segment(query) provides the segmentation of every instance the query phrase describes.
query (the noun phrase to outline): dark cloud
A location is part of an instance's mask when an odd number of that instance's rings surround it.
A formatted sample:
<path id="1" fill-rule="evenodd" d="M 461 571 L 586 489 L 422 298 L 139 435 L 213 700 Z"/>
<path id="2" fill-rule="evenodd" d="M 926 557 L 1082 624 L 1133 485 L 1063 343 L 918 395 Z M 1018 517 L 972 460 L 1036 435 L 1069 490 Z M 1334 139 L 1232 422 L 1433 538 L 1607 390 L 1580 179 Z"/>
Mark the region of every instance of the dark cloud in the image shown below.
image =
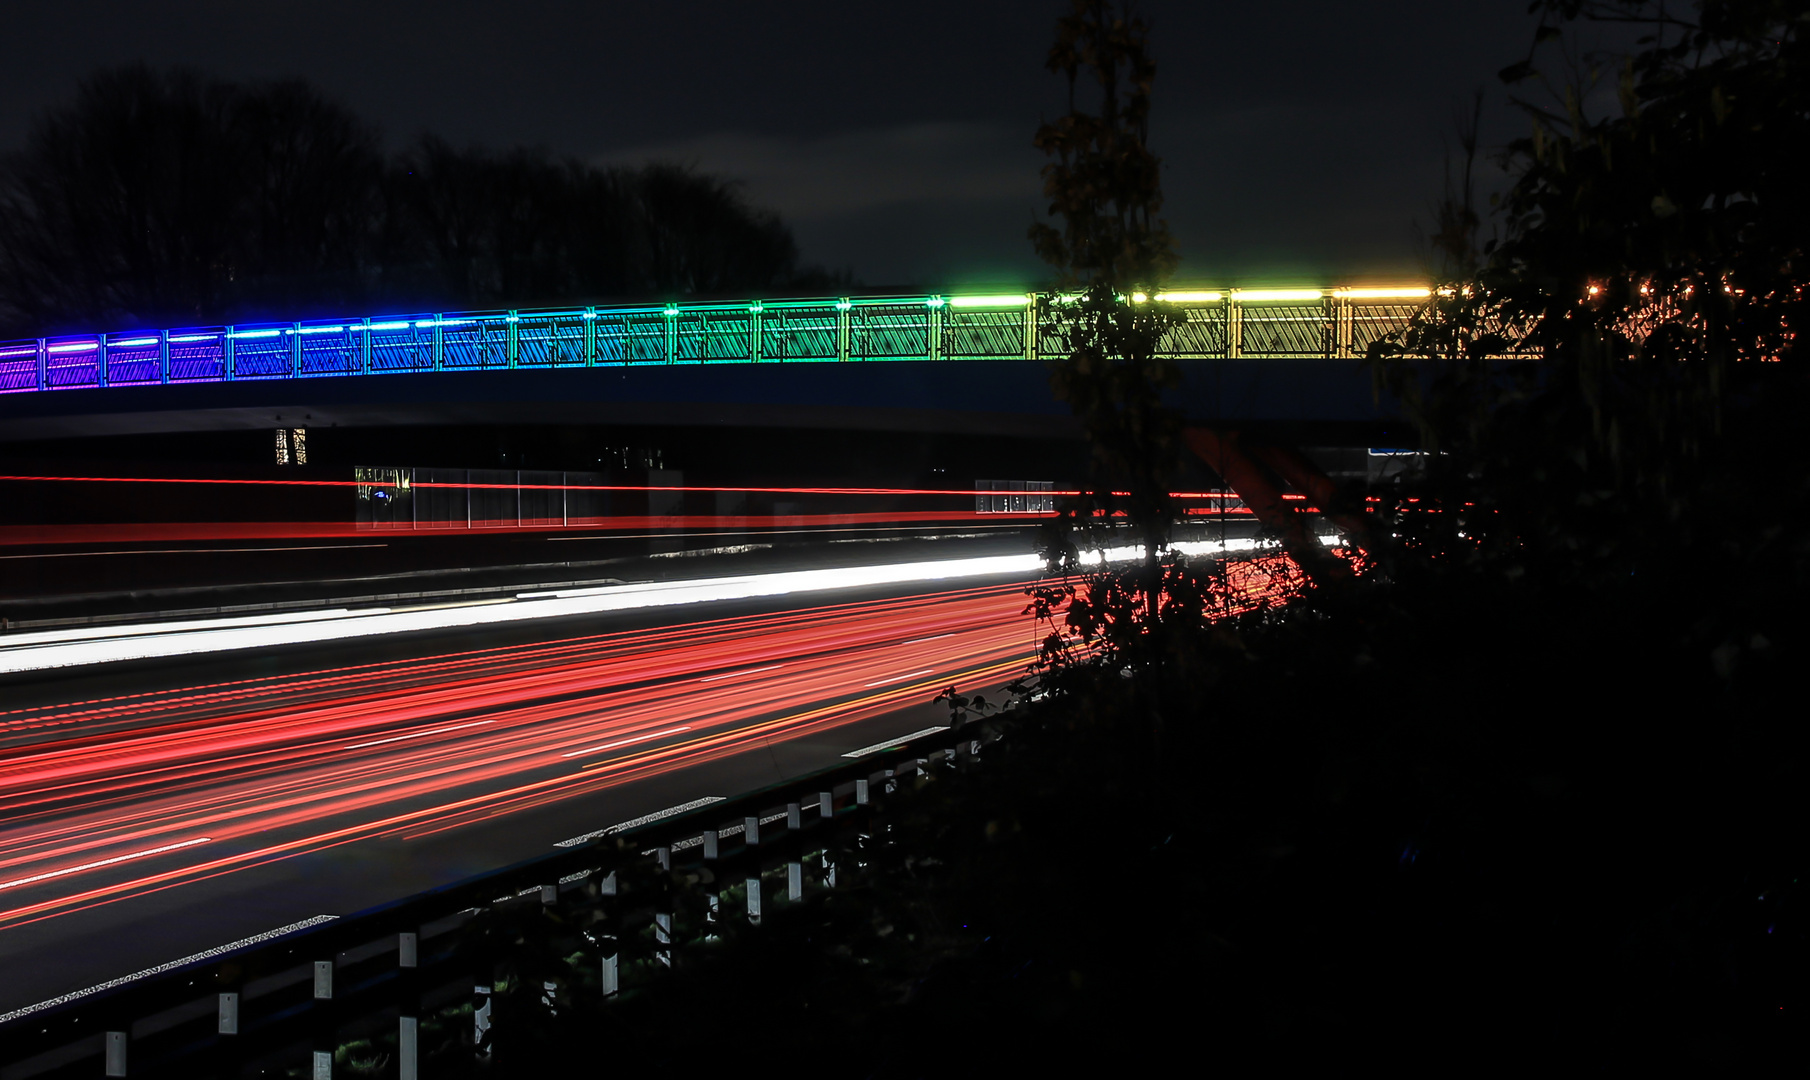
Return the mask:
<path id="1" fill-rule="evenodd" d="M 196 67 L 237 79 L 303 77 L 379 124 L 393 144 L 430 130 L 458 143 L 535 144 L 596 162 L 672 158 L 741 177 L 752 197 L 777 209 L 794 225 L 806 257 L 887 284 L 1030 280 L 1041 273 L 1023 236 L 1037 205 L 1039 162 L 1028 141 L 1036 122 L 1063 109 L 1062 89 L 1041 65 L 1060 0 L 923 0 L 910 4 L 585 3 L 553 1 L 406 3 L 274 0 L 264 2 L 59 0 L 9 5 L 9 59 L 0 68 L 0 146 L 18 145 L 34 112 L 68 99 L 76 81 L 95 66 L 134 61 Z M 1493 86 L 1493 72 L 1523 54 L 1529 30 L 1521 0 L 1244 3 L 1148 0 L 1160 68 L 1153 136 L 1167 163 L 1168 215 L 1183 246 L 1188 275 L 1225 281 L 1397 278 L 1420 274 L 1411 225 L 1436 189 L 1451 116 L 1475 86 Z"/>

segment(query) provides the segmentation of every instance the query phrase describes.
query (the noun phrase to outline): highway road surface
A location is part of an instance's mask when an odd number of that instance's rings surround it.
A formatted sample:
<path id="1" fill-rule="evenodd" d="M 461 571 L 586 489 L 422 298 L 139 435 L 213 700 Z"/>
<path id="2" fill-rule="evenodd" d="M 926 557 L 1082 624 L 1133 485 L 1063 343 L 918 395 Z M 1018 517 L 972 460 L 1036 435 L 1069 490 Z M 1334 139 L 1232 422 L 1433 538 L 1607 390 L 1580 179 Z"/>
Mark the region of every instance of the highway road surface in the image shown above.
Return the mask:
<path id="1" fill-rule="evenodd" d="M 948 720 L 931 699 L 952 683 L 967 691 L 1000 686 L 1022 670 L 1035 649 L 1020 570 L 940 582 L 896 581 L 785 595 L 736 595 L 658 607 L 551 609 L 529 620 L 433 624 L 277 646 L 263 639 L 211 648 L 113 652 L 97 664 L 66 653 L 85 642 L 101 648 L 135 636 L 72 633 L 32 646 L 64 666 L 15 665 L 0 687 L 0 1013 L 323 914 L 340 915 L 529 857 L 619 822 L 703 798 L 736 796 Z M 493 604 L 407 611 L 485 610 Z M 314 620 L 270 625 L 305 630 Z"/>

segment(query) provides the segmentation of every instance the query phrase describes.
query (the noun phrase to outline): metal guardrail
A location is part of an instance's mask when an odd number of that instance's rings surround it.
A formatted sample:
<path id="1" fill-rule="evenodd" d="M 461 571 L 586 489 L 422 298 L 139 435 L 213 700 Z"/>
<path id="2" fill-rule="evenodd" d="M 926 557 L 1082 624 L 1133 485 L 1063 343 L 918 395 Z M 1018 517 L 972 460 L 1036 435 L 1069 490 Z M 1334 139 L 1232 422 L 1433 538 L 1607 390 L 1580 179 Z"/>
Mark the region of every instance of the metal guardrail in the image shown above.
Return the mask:
<path id="1" fill-rule="evenodd" d="M 450 371 L 807 362 L 1038 359 L 1058 345 L 1035 317 L 1037 294 L 856 297 L 403 315 L 91 334 L 0 342 L 0 393 L 70 389 Z M 1361 358 L 1369 342 L 1406 325 L 1430 294 L 1426 288 L 1270 290 L 1180 290 L 1158 296 L 1183 308 L 1188 320 L 1164 341 L 1164 353 L 1179 358 Z"/>
<path id="2" fill-rule="evenodd" d="M 741 902 L 743 917 L 758 923 L 765 905 L 801 899 L 807 889 L 836 884 L 838 851 L 857 850 L 901 775 L 975 764 L 986 741 L 971 726 L 922 732 L 851 762 L 733 799 L 698 801 L 657 820 L 625 823 L 536 858 L 346 917 L 323 919 L 114 985 L 15 1012 L 0 1021 L 0 1077 L 230 1076 L 250 1062 L 307 1067 L 314 1080 L 330 1080 L 336 1046 L 395 1025 L 394 1077 L 418 1080 L 422 1055 L 420 1020 L 452 1003 L 472 1001 L 473 1026 L 461 1041 L 479 1053 L 488 1025 L 491 978 L 467 941 L 482 928 L 480 913 L 587 905 L 608 911 L 609 944 L 599 951 L 591 992 L 607 998 L 635 988 L 637 973 L 682 962 L 687 943 L 706 939 L 714 921 L 731 917 L 722 902 L 726 890 Z M 682 873 L 707 864 L 712 874 Z"/>

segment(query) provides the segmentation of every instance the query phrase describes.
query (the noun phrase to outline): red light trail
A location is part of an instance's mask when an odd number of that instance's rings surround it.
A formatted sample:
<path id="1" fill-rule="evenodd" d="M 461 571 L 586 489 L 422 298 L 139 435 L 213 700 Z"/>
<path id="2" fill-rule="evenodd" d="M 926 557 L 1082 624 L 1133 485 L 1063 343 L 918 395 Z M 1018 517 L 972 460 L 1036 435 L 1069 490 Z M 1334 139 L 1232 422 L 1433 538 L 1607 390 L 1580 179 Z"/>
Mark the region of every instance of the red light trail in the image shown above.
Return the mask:
<path id="1" fill-rule="evenodd" d="M 428 657 L 0 712 L 0 929 L 370 837 L 414 837 L 638 779 L 656 776 L 925 702 L 946 684 L 995 685 L 1020 671 L 1034 650 L 1020 585 L 1003 585 Z"/>
<path id="2" fill-rule="evenodd" d="M 370 663 L 0 711 L 0 930 L 377 837 L 406 842 L 629 782 L 656 777 L 925 703 L 944 686 L 984 689 L 1014 678 L 1034 655 L 1040 629 L 1026 618 L 1023 584 L 1009 583 Z M 1284 597 L 1300 580 L 1286 558 L 1266 557 L 1229 565 L 1225 612 Z"/>

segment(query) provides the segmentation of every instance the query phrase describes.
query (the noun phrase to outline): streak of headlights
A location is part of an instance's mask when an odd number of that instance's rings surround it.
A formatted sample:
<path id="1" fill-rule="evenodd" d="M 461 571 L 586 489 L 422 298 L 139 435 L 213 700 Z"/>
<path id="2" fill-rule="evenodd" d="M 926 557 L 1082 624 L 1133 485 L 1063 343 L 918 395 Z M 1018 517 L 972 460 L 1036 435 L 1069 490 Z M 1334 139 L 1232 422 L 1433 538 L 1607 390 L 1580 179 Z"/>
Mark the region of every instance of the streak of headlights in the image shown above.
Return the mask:
<path id="1" fill-rule="evenodd" d="M 642 583 L 563 591 L 522 593 L 513 601 L 404 610 L 377 609 L 266 616 L 201 623 L 146 623 L 89 632 L 82 640 L 9 636 L 0 650 L 0 674 L 132 660 L 153 659 L 264 647 L 325 642 L 386 634 L 449 629 L 688 604 L 895 585 L 1005 576 L 1032 576 L 1044 568 L 1041 557 L 1029 554 L 785 572 L 673 582 Z M 1172 549 L 1191 556 L 1254 550 L 1257 540 L 1178 542 Z M 1127 546 L 1092 554 L 1093 561 L 1125 561 L 1141 557 L 1142 548 Z"/>

